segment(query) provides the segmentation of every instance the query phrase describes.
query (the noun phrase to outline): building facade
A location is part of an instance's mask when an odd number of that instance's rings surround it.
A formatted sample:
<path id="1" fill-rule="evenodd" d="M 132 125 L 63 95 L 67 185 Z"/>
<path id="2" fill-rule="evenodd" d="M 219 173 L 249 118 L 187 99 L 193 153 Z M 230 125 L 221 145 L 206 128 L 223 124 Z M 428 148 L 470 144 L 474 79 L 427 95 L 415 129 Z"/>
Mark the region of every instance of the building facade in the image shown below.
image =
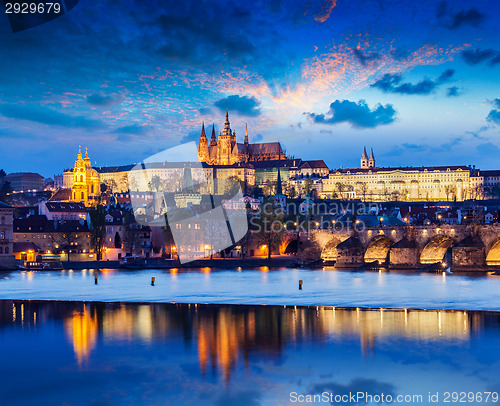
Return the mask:
<path id="1" fill-rule="evenodd" d="M 71 200 L 77 202 L 82 202 L 87 206 L 95 203 L 100 195 L 100 179 L 99 174 L 96 170 L 92 168 L 90 159 L 86 150 L 85 158 L 82 158 L 81 149 L 79 148 L 78 156 L 73 169 L 73 183 L 71 187 Z"/>
<path id="2" fill-rule="evenodd" d="M 219 133 L 218 140 L 215 131 L 215 127 L 213 124 L 210 142 L 209 143 L 205 131 L 205 127 L 203 122 L 198 149 L 198 161 L 207 163 L 213 165 L 231 165 L 238 162 L 253 162 L 258 161 L 286 159 L 286 154 L 279 142 L 265 143 L 249 143 L 248 130 L 246 126 L 244 142 L 239 144 L 236 139 L 236 133 L 231 129 L 227 111 L 223 131 Z"/>
<path id="3" fill-rule="evenodd" d="M 15 258 L 13 254 L 13 244 L 14 240 L 13 233 L 13 217 L 14 209 L 8 205 L 0 201 L 0 269 L 15 269 Z"/>
<path id="4" fill-rule="evenodd" d="M 40 190 L 44 190 L 44 177 L 37 173 L 27 172 L 21 172 L 17 173 L 11 173 L 7 175 L 2 180 L 9 183 L 12 190 L 16 192 L 25 191 Z"/>
<path id="5" fill-rule="evenodd" d="M 461 201 L 469 198 L 473 185 L 471 168 L 467 166 L 403 167 L 383 168 L 376 167 L 373 152 L 369 158 L 364 149 L 361 161 L 362 168 L 345 168 L 334 170 L 323 181 L 323 197 L 330 197 L 345 198 L 347 194 L 354 195 L 358 198 L 377 201 L 396 200 L 406 201 L 431 200 L 454 200 Z"/>

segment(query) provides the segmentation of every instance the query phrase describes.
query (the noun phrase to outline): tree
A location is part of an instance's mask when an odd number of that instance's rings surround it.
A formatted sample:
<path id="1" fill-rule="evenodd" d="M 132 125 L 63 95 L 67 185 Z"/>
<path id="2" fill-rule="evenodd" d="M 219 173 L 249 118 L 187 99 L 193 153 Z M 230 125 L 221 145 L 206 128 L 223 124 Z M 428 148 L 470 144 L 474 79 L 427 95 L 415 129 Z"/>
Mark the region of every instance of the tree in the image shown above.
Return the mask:
<path id="1" fill-rule="evenodd" d="M 311 188 L 312 190 L 313 181 L 310 179 L 308 178 L 304 180 L 303 185 L 304 192 L 306 195 L 311 193 Z"/>
<path id="2" fill-rule="evenodd" d="M 291 199 L 295 198 L 297 195 L 297 193 L 295 188 L 292 184 L 288 189 L 288 197 Z"/>
<path id="3" fill-rule="evenodd" d="M 151 191 L 159 191 L 160 187 L 162 184 L 161 178 L 157 175 L 156 175 L 152 177 L 148 185 Z"/>
<path id="4" fill-rule="evenodd" d="M 226 179 L 224 179 L 224 194 L 231 197 L 236 195 L 240 189 L 242 192 L 245 188 L 245 182 L 239 179 L 241 178 L 238 177 L 233 175 Z"/>
<path id="5" fill-rule="evenodd" d="M 269 180 L 267 180 L 264 185 L 263 192 L 264 196 L 268 197 L 274 194 L 274 187 L 273 183 Z"/>
<path id="6" fill-rule="evenodd" d="M 122 241 L 119 233 L 117 232 L 115 233 L 114 242 L 114 247 L 118 249 L 121 249 L 122 247 Z"/>
<path id="7" fill-rule="evenodd" d="M 340 182 L 337 182 L 336 185 L 336 190 L 339 197 L 340 195 L 340 199 L 342 199 L 343 201 L 344 196 L 344 192 L 346 188 L 346 185 Z"/>
<path id="8" fill-rule="evenodd" d="M 106 210 L 104 206 L 98 203 L 96 206 L 89 209 L 90 224 L 91 240 L 91 244 L 95 251 L 97 255 L 97 260 L 101 260 L 102 256 L 102 252 L 106 241 L 106 225 L 105 220 L 106 214 Z"/>
<path id="9" fill-rule="evenodd" d="M 262 203 L 259 214 L 253 217 L 250 221 L 250 230 L 257 238 L 261 244 L 267 246 L 267 259 L 271 258 L 272 251 L 276 251 L 279 247 L 283 230 L 283 212 L 279 208 L 275 206 L 273 200 L 268 198 L 267 200 Z"/>
<path id="10" fill-rule="evenodd" d="M 363 197 L 363 202 L 367 201 L 366 200 L 366 196 L 368 189 L 367 183 L 366 182 L 362 182 L 360 186 L 361 193 Z"/>
<path id="11" fill-rule="evenodd" d="M 5 199 L 6 197 L 12 190 L 10 182 L 6 181 L 1 181 L 0 179 L 0 201 L 6 200 Z"/>
<path id="12" fill-rule="evenodd" d="M 135 226 L 137 224 L 132 213 L 127 212 L 124 217 L 124 224 L 125 232 L 123 244 L 126 249 L 126 253 L 133 255 L 137 249 L 140 245 L 140 239 Z"/>
<path id="13" fill-rule="evenodd" d="M 456 194 L 456 186 L 454 185 L 445 185 L 444 189 L 446 196 L 448 202 L 449 199 L 450 194 L 452 196 Z"/>
<path id="14" fill-rule="evenodd" d="M 163 227 L 162 236 L 164 247 L 168 248 L 168 254 L 172 255 L 171 254 L 171 249 L 175 244 L 175 243 L 171 229 L 170 224 L 169 224 L 167 215 L 165 212 L 165 227 Z"/>
<path id="15" fill-rule="evenodd" d="M 67 254 L 67 261 L 70 262 L 71 247 L 77 246 L 78 238 L 79 231 L 67 228 L 66 230 L 54 233 L 52 236 L 53 242 L 57 243 L 60 249 Z"/>

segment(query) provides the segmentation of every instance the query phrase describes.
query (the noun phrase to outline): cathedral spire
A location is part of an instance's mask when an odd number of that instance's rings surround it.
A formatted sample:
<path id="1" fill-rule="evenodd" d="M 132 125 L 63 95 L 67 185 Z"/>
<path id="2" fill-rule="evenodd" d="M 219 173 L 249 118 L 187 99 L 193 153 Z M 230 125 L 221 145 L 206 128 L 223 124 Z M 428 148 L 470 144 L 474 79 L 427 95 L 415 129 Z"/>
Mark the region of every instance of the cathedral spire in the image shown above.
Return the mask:
<path id="1" fill-rule="evenodd" d="M 224 129 L 222 133 L 223 135 L 227 136 L 231 136 L 232 134 L 231 127 L 230 129 L 230 124 L 228 116 L 228 111 L 226 108 L 226 116 L 224 125 Z"/>
<path id="2" fill-rule="evenodd" d="M 78 160 L 82 160 L 81 147 L 82 146 L 79 146 L 78 159 Z"/>
<path id="3" fill-rule="evenodd" d="M 215 129 L 215 124 L 213 124 L 212 133 L 211 135 L 210 146 L 217 146 L 217 139 Z"/>
<path id="4" fill-rule="evenodd" d="M 368 156 L 366 151 L 366 147 L 365 146 L 363 151 L 362 158 L 363 159 L 368 159 Z"/>
<path id="5" fill-rule="evenodd" d="M 249 143 L 248 135 L 248 131 L 247 122 L 245 125 L 245 133 L 244 142 L 247 147 Z"/>

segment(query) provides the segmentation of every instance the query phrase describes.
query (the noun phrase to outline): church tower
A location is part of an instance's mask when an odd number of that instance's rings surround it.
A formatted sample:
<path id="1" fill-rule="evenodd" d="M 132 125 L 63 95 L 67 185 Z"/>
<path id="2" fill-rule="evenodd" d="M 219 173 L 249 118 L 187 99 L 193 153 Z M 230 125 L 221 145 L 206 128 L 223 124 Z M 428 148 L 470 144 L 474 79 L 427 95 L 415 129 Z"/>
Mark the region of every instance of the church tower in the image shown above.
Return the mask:
<path id="1" fill-rule="evenodd" d="M 210 147 L 217 146 L 217 139 L 215 129 L 215 124 L 213 124 L 211 138 L 210 143 Z"/>
<path id="2" fill-rule="evenodd" d="M 82 158 L 81 147 L 79 147 L 79 153 L 73 169 L 73 184 L 71 190 L 71 200 L 77 202 L 82 202 L 86 205 L 93 203 L 97 200 L 100 193 L 100 177 L 96 170 L 92 168 L 90 159 L 86 149 L 85 159 Z"/>
<path id="3" fill-rule="evenodd" d="M 198 161 L 201 162 L 207 162 L 209 157 L 208 146 L 208 141 L 206 136 L 205 131 L 204 123 L 203 122 L 198 149 Z"/>
<path id="4" fill-rule="evenodd" d="M 374 168 L 375 166 L 375 160 L 373 150 L 373 148 L 371 148 L 371 152 L 370 156 L 368 160 L 368 167 L 370 168 Z"/>
<path id="5" fill-rule="evenodd" d="M 361 168 L 363 169 L 367 169 L 369 167 L 368 162 L 368 156 L 366 151 L 366 147 L 364 147 L 363 153 L 361 159 Z"/>
<path id="6" fill-rule="evenodd" d="M 232 147 L 233 135 L 230 127 L 230 123 L 228 117 L 228 113 L 226 110 L 226 117 L 223 132 L 219 134 L 218 157 L 218 165 L 228 165 L 231 163 L 230 156 L 232 151 Z"/>
<path id="7" fill-rule="evenodd" d="M 75 162 L 73 173 L 72 199 L 74 201 L 87 201 L 86 172 L 86 164 L 82 157 L 81 150 L 81 146 L 79 146 L 79 150 L 77 158 Z"/>

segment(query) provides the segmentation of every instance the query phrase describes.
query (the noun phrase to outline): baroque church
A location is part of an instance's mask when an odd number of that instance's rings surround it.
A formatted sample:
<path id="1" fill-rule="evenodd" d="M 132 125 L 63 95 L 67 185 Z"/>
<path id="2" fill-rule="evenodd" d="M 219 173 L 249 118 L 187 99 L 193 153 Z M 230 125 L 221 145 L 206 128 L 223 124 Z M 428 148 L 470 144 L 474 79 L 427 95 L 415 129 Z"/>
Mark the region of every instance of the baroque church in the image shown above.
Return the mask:
<path id="1" fill-rule="evenodd" d="M 211 137 L 209 144 L 205 131 L 204 123 L 203 122 L 198 149 L 198 161 L 207 163 L 211 165 L 231 165 L 236 163 L 286 159 L 286 154 L 279 142 L 261 143 L 249 143 L 248 130 L 246 125 L 245 132 L 244 143 L 239 143 L 236 139 L 236 133 L 231 129 L 228 115 L 227 111 L 225 121 L 223 132 L 219 132 L 218 140 L 215 131 L 215 127 L 213 124 Z"/>
<path id="2" fill-rule="evenodd" d="M 73 169 L 73 183 L 71 189 L 71 200 L 76 202 L 81 201 L 88 205 L 97 200 L 100 194 L 100 180 L 98 172 L 92 168 L 90 159 L 86 150 L 85 158 L 82 159 L 81 148 L 79 148 L 78 156 Z"/>

